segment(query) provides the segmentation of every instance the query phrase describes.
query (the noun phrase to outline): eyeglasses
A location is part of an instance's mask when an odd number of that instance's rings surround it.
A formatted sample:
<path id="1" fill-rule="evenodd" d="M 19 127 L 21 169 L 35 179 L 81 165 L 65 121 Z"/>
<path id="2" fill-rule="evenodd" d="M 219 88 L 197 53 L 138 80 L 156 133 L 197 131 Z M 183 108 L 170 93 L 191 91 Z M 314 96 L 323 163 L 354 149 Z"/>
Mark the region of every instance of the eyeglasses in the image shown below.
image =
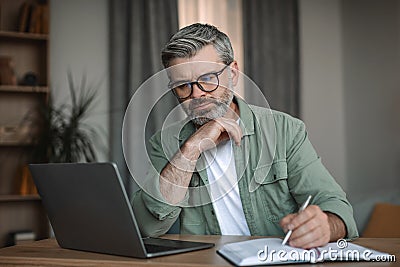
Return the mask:
<path id="1" fill-rule="evenodd" d="M 228 64 L 221 70 L 217 72 L 212 72 L 204 74 L 198 77 L 196 81 L 190 82 L 181 81 L 168 84 L 169 86 L 177 98 L 181 100 L 185 99 L 191 96 L 193 91 L 193 86 L 196 84 L 201 91 L 208 92 L 212 92 L 216 90 L 219 86 L 219 77 L 230 64 Z"/>

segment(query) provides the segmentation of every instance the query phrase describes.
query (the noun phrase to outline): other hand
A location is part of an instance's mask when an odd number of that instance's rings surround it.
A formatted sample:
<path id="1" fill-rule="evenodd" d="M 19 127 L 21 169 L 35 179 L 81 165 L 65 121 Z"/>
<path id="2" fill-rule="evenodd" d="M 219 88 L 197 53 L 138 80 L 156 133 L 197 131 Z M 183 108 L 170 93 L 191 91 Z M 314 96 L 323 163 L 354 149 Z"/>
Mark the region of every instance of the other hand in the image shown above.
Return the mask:
<path id="1" fill-rule="evenodd" d="M 298 247 L 306 249 L 322 246 L 327 244 L 331 239 L 331 232 L 328 214 L 322 211 L 319 206 L 313 205 L 309 205 L 306 209 L 299 213 L 294 214 L 290 214 L 284 217 L 280 222 L 281 227 L 283 228 L 285 232 L 291 230 L 293 231 L 290 237 L 288 242 L 290 246 Z"/>
<path id="2" fill-rule="evenodd" d="M 211 121 L 207 123 L 202 126 L 192 135 L 188 141 L 194 146 L 199 147 L 200 153 L 210 149 L 216 146 L 223 141 L 231 139 L 237 144 L 235 145 L 240 145 L 242 134 L 241 128 L 235 120 L 228 118 L 221 117 Z"/>

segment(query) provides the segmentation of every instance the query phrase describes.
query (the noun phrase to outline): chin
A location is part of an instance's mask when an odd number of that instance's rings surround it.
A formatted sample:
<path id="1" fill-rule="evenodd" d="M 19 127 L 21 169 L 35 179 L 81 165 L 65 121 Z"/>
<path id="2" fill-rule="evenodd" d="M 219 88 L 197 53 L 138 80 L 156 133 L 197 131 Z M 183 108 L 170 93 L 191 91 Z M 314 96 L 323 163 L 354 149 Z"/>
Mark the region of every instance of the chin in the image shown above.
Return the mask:
<path id="1" fill-rule="evenodd" d="M 197 118 L 193 118 L 192 121 L 195 125 L 201 126 L 211 121 L 212 119 L 204 117 L 195 117 Z"/>
<path id="2" fill-rule="evenodd" d="M 211 121 L 222 117 L 226 114 L 226 110 L 220 110 L 216 109 L 218 110 L 213 110 L 209 112 L 195 115 L 192 116 L 192 119 L 191 119 L 194 124 L 201 126 Z"/>

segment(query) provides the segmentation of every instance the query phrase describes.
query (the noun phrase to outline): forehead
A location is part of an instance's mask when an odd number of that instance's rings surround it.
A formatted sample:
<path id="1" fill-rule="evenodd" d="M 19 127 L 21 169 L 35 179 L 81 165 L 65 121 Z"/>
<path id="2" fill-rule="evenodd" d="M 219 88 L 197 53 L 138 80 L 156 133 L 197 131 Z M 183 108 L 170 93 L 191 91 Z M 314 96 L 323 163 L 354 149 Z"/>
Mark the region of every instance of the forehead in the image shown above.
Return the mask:
<path id="1" fill-rule="evenodd" d="M 223 66 L 221 61 L 217 53 L 215 48 L 211 45 L 207 45 L 197 52 L 193 57 L 185 58 L 176 58 L 170 61 L 170 66 L 168 69 L 168 74 L 172 80 L 192 80 L 205 73 L 219 71 Z"/>
<path id="2" fill-rule="evenodd" d="M 176 58 L 171 60 L 170 65 L 171 66 L 184 63 L 200 61 L 204 61 L 215 62 L 220 61 L 219 57 L 216 50 L 213 45 L 210 44 L 205 46 L 197 52 L 194 56 L 186 58 Z"/>

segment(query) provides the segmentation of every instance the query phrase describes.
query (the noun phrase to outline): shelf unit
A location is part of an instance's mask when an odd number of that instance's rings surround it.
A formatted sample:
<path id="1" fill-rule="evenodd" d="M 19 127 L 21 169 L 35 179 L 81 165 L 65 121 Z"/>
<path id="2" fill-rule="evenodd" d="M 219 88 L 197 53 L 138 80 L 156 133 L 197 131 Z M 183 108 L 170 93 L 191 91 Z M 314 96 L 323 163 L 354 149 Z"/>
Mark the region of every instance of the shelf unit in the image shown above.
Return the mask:
<path id="1" fill-rule="evenodd" d="M 0 92 L 19 93 L 43 93 L 47 94 L 50 92 L 48 87 L 46 86 L 28 86 L 8 85 L 0 85 Z"/>
<path id="2" fill-rule="evenodd" d="M 16 84 L 5 83 L 0 81 L 0 247 L 8 246 L 10 233 L 21 231 L 33 231 L 38 239 L 49 237 L 49 223 L 45 212 L 42 206 L 40 198 L 37 194 L 25 195 L 21 194 L 22 169 L 31 161 L 30 156 L 33 146 L 32 140 L 19 137 L 14 140 L 10 131 L 11 138 L 3 138 L 1 129 L 19 129 L 25 118 L 39 107 L 40 103 L 48 99 L 49 93 L 49 37 L 48 33 L 42 33 L 20 32 L 21 15 L 23 4 L 29 6 L 29 14 L 34 13 L 34 9 L 38 6 L 42 7 L 44 1 L 34 0 L 0 0 L 0 57 L 6 57 L 12 60 L 12 65 L 17 82 Z M 24 85 L 24 76 L 28 73 L 36 74 L 36 85 Z M 47 10 L 41 9 L 40 13 L 46 11 L 48 24 L 48 10 L 49 0 L 46 1 Z M 33 16 L 27 17 L 27 23 L 32 23 Z"/>
<path id="3" fill-rule="evenodd" d="M 0 30 L 0 37 L 3 38 L 16 39 L 20 39 L 25 41 L 28 40 L 47 41 L 48 39 L 48 34 L 29 33 L 23 32 L 6 31 Z"/>

